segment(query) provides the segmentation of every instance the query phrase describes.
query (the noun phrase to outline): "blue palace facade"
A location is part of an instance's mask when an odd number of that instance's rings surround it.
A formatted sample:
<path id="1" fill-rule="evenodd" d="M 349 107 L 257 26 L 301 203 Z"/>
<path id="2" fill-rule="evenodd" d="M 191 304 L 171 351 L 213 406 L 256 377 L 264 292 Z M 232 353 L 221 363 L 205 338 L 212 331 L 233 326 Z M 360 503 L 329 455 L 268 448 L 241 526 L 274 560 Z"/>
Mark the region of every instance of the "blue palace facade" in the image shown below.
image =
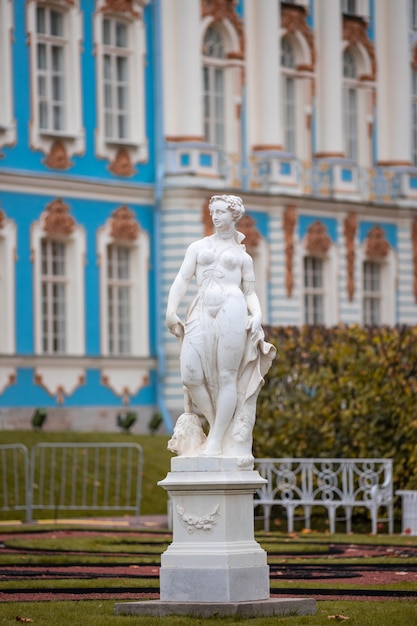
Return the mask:
<path id="1" fill-rule="evenodd" d="M 240 225 L 255 266 L 257 290 L 267 325 L 338 324 L 395 325 L 417 323 L 417 2 L 412 0 L 67 0 L 0 0 L 0 429 L 29 428 L 35 408 L 46 408 L 51 429 L 114 430 L 117 414 L 133 409 L 139 417 L 134 429 L 146 431 L 150 418 L 159 411 L 168 432 L 183 409 L 177 344 L 164 325 L 167 294 L 188 244 L 211 232 L 207 200 L 216 193 L 241 195 L 247 211 Z"/>

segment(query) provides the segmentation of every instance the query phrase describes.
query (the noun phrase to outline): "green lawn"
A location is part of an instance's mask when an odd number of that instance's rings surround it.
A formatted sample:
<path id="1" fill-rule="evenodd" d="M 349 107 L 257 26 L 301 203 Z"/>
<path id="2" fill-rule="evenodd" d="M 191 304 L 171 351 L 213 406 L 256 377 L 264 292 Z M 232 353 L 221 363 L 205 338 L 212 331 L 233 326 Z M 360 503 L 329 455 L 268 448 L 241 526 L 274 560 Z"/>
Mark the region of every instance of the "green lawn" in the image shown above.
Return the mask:
<path id="1" fill-rule="evenodd" d="M 289 626 L 329 626 L 343 622 L 351 626 L 411 626 L 417 623 L 417 606 L 415 601 L 383 601 L 379 602 L 355 601 L 318 601 L 316 615 L 286 617 L 256 618 L 250 620 L 235 618 L 219 618 L 204 619 L 185 617 L 134 617 L 114 615 L 114 601 L 110 600 L 103 601 L 81 601 L 17 603 L 3 603 L 0 612 L 0 625 L 16 624 L 17 617 L 31 619 L 34 625 L 51 626 L 159 626 L 163 624 L 167 626 L 191 626 L 212 623 L 226 625 L 275 626 L 285 624 Z"/>

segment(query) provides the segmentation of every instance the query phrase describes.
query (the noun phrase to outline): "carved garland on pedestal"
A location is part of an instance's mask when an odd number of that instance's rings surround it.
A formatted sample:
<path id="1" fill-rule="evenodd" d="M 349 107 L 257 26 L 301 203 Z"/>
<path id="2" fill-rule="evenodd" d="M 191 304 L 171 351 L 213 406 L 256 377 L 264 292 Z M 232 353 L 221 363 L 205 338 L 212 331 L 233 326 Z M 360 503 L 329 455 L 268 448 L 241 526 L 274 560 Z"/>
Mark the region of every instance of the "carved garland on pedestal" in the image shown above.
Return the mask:
<path id="1" fill-rule="evenodd" d="M 319 256 L 325 255 L 330 248 L 332 243 L 325 226 L 319 220 L 309 226 L 306 237 L 306 248 L 309 254 Z"/>
<path id="2" fill-rule="evenodd" d="M 358 219 L 356 213 L 350 213 L 346 218 L 344 222 L 344 230 L 346 250 L 347 281 L 347 292 L 349 301 L 352 302 L 354 297 L 355 287 L 354 275 L 355 255 L 355 238 L 357 230 Z"/>
<path id="3" fill-rule="evenodd" d="M 59 235 L 68 236 L 73 233 L 75 226 L 75 221 L 72 216 L 69 215 L 69 207 L 59 198 L 50 203 L 46 208 L 46 213 L 43 230 L 49 235 Z"/>
<path id="4" fill-rule="evenodd" d="M 412 241 L 413 257 L 414 283 L 413 281 L 414 287 L 414 295 L 416 303 L 417 301 L 417 218 L 414 218 L 412 225 Z"/>
<path id="5" fill-rule="evenodd" d="M 385 232 L 379 225 L 375 226 L 369 231 L 366 242 L 366 255 L 368 258 L 372 258 L 376 259 L 381 258 L 385 258 L 388 254 L 390 250 L 390 244 L 386 241 L 385 236 Z"/>
<path id="6" fill-rule="evenodd" d="M 295 5 L 293 6 L 282 6 L 281 19 L 281 26 L 286 32 L 286 34 L 292 34 L 298 31 L 304 36 L 309 47 L 311 56 L 311 65 L 301 64 L 296 69 L 300 71 L 314 71 L 315 63 L 315 58 L 314 37 L 312 32 L 308 26 L 306 20 L 306 12 L 304 7 Z"/>
<path id="7" fill-rule="evenodd" d="M 176 509 L 178 515 L 182 521 L 186 526 L 188 531 L 190 534 L 196 531 L 210 531 L 216 525 L 219 515 L 219 505 L 217 504 L 214 509 L 213 512 L 199 517 L 196 515 L 188 513 L 185 511 L 184 507 L 177 505 Z"/>
<path id="8" fill-rule="evenodd" d="M 366 22 L 359 18 L 350 16 L 344 16 L 343 21 L 343 34 L 342 38 L 351 45 L 355 45 L 362 44 L 368 53 L 371 65 L 371 75 L 362 75 L 359 80 L 366 81 L 375 81 L 377 68 L 375 51 L 374 46 L 368 37 L 367 32 L 367 26 Z"/>
<path id="9" fill-rule="evenodd" d="M 211 16 L 215 22 L 220 22 L 226 19 L 230 21 L 236 30 L 239 40 L 239 44 L 240 50 L 239 54 L 233 53 L 228 53 L 228 58 L 244 58 L 245 46 L 244 29 L 241 21 L 235 11 L 235 0 L 201 0 L 201 15 L 203 19 L 207 16 Z"/>
<path id="10" fill-rule="evenodd" d="M 297 216 L 295 206 L 287 206 L 284 212 L 283 219 L 283 226 L 285 242 L 286 275 L 285 279 L 286 283 L 286 290 L 287 296 L 289 299 L 292 295 L 294 284 L 293 264 L 294 254 L 294 233 Z"/>

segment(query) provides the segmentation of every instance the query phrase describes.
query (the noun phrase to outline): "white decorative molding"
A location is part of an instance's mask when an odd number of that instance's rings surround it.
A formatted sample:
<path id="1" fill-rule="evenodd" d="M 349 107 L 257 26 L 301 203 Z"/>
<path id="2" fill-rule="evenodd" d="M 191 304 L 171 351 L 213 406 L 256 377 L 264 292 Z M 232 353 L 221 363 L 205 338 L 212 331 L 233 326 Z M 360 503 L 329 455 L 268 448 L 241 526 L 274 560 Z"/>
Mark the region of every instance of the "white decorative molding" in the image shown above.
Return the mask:
<path id="1" fill-rule="evenodd" d="M 218 520 L 219 515 L 219 505 L 217 504 L 214 509 L 212 513 L 207 514 L 200 516 L 194 515 L 186 512 L 183 506 L 177 505 L 176 509 L 178 515 L 182 521 L 187 527 L 188 532 L 192 533 L 195 531 L 211 531 L 216 524 Z"/>
<path id="2" fill-rule="evenodd" d="M 83 367 L 68 366 L 61 366 L 57 363 L 51 366 L 40 366 L 35 369 L 34 383 L 44 388 L 51 396 L 55 397 L 59 404 L 63 402 L 65 396 L 70 396 L 77 388 L 85 383 L 85 371 Z"/>
<path id="3" fill-rule="evenodd" d="M 0 365 L 0 394 L 2 394 L 5 389 L 10 385 L 14 384 L 16 379 L 16 369 L 7 365 Z"/>
<path id="4" fill-rule="evenodd" d="M 0 148 L 6 145 L 11 145 L 15 143 L 16 139 L 16 125 L 14 117 L 13 87 L 12 78 L 13 74 L 12 61 L 13 19 L 13 4 L 12 0 L 0 0 L 0 54 L 2 69 L 0 73 L 0 93 L 2 94 L 0 112 Z"/>
<path id="5" fill-rule="evenodd" d="M 134 364 L 129 367 L 126 366 L 122 367 L 116 365 L 113 367 L 106 367 L 101 370 L 101 380 L 102 384 L 109 388 L 118 396 L 122 397 L 124 403 L 128 404 L 130 398 L 138 393 L 142 388 L 148 384 L 150 371 L 149 369 L 140 368 Z"/>
<path id="6" fill-rule="evenodd" d="M 15 266 L 16 244 L 16 227 L 15 222 L 7 218 L 4 212 L 0 208 L 0 354 L 12 355 L 15 351 Z"/>

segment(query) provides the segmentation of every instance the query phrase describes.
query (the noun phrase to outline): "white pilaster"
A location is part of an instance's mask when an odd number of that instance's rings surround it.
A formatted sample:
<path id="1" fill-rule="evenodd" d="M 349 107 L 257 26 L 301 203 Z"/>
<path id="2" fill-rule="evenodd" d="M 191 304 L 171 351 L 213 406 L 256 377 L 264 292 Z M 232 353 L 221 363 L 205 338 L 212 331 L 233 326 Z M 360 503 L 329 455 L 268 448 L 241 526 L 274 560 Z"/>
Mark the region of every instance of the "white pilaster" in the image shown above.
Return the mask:
<path id="1" fill-rule="evenodd" d="M 317 140 L 316 149 L 318 156 L 344 156 L 343 135 L 342 96 L 342 62 L 341 45 L 342 41 L 341 20 L 341 9 L 340 0 L 315 0 L 316 41 L 318 56 L 316 113 L 317 117 Z"/>
<path id="2" fill-rule="evenodd" d="M 163 48 L 164 122 L 166 137 L 171 138 L 189 140 L 203 137 L 202 121 L 201 58 L 201 34 L 200 3 L 194 0 L 162 0 L 162 26 Z"/>
<path id="3" fill-rule="evenodd" d="M 280 22 L 279 2 L 275 0 L 246 0 L 245 11 L 245 24 L 247 36 L 247 91 L 249 131 L 249 148 L 276 149 L 282 149 L 282 124 L 280 110 L 281 99 L 280 52 L 279 42 Z"/>
<path id="4" fill-rule="evenodd" d="M 376 27 L 377 75 L 377 161 L 383 165 L 405 165 L 410 164 L 411 149 L 411 88 L 409 75 L 410 69 L 408 34 L 408 0 L 379 0 L 375 5 Z"/>

